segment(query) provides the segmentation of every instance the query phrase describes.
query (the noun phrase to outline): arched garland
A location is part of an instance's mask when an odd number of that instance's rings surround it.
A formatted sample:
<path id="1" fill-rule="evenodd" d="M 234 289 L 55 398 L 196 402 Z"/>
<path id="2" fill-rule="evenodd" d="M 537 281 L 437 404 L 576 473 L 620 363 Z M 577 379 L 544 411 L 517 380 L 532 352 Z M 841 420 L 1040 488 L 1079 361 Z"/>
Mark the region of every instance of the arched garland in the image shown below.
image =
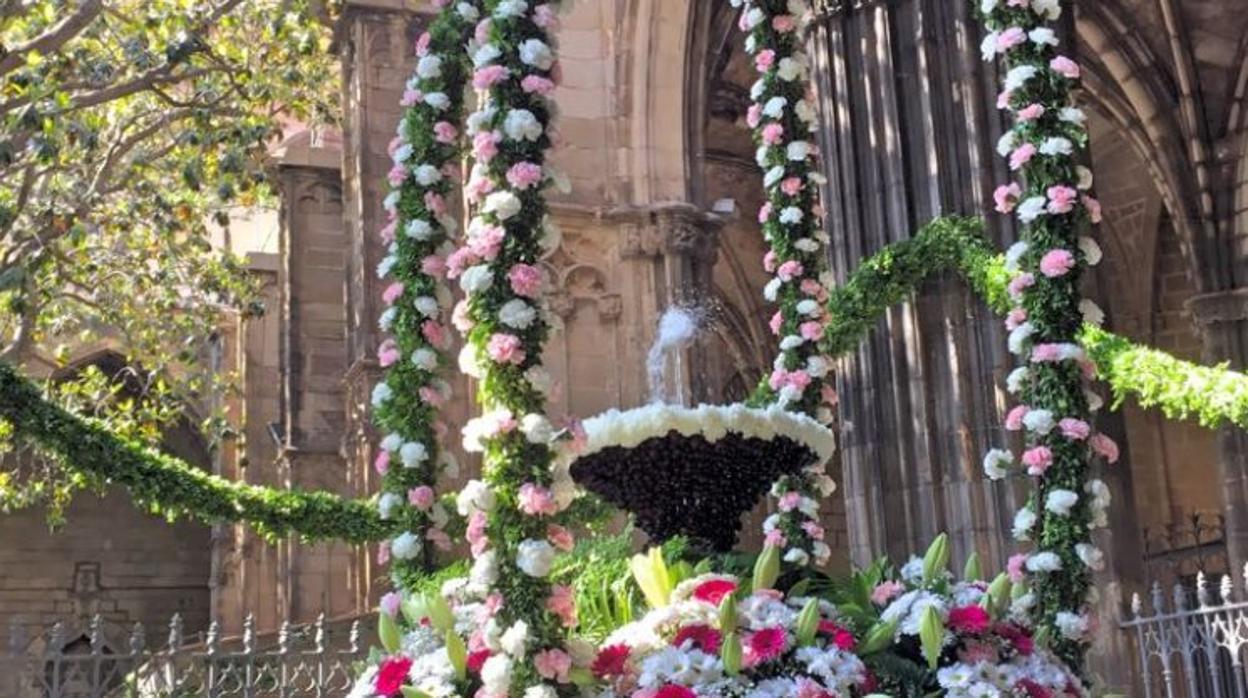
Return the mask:
<path id="1" fill-rule="evenodd" d="M 1035 552 L 1010 558 L 1010 572 L 1016 581 L 1029 580 L 1037 627 L 1047 632 L 1053 650 L 1073 667 L 1082 667 L 1090 628 L 1089 604 L 1093 573 L 1103 565 L 1101 552 L 1092 543 L 1092 529 L 1105 526 L 1110 493 L 1104 483 L 1091 477 L 1094 458 L 1115 463 L 1119 450 L 1111 439 L 1095 430 L 1091 416 L 1101 400 L 1086 388 L 1098 370 L 1078 342 L 1084 320 L 1098 325 L 1104 314 L 1078 290 L 1083 269 L 1098 263 L 1102 254 L 1095 241 L 1080 234 L 1101 221 L 1101 205 L 1087 193 L 1092 184 L 1092 173 L 1078 164 L 1088 148 L 1084 113 L 1074 105 L 1073 94 L 1080 76 L 1080 66 L 1059 51 L 1060 42 L 1054 25 L 1064 9 L 1061 0 L 980 0 L 979 9 L 989 30 L 982 47 L 985 61 L 1001 56 L 1007 70 L 998 106 L 1009 111 L 1014 121 L 998 148 L 1020 180 L 1002 185 L 995 194 L 998 212 L 1015 214 L 1022 226 L 1021 241 L 1007 251 L 1008 293 L 1013 305 L 1006 318 L 1011 350 L 1023 363 L 1009 377 L 1009 390 L 1021 400 L 1006 419 L 1006 429 L 1025 433 L 1026 446 L 1020 464 L 1035 481 L 1033 495 L 1015 519 L 1015 537 L 1035 543 Z M 1008 450 L 992 450 L 984 460 L 985 472 L 993 479 L 1003 478 L 1016 459 Z"/>
<path id="2" fill-rule="evenodd" d="M 447 268 L 467 295 L 454 311 L 454 322 L 467 341 L 458 361 L 463 372 L 479 380 L 478 399 L 484 413 L 464 426 L 464 447 L 484 454 L 482 480 L 469 482 L 458 496 L 459 513 L 467 517 L 467 537 L 474 560 L 469 584 L 487 599 L 468 644 L 485 653 L 479 669 L 484 695 L 554 697 L 557 685 L 569 682 L 570 655 L 564 650 L 565 628 L 576 623 L 572 589 L 552 585 L 547 578 L 557 554 L 573 547 L 573 535 L 560 524 L 560 515 L 571 503 L 575 490 L 562 455 L 584 442 L 575 423 L 557 428 L 545 412 L 552 381 L 542 365 L 542 351 L 553 320 L 545 299 L 548 283 L 541 259 L 558 246 L 561 234 L 549 216 L 544 190 L 562 179 L 545 162 L 553 140 L 554 105 L 549 99 L 561 75 L 551 34 L 557 28 L 559 0 L 533 5 L 523 0 L 486 0 L 470 49 L 479 104 L 467 123 L 474 163 L 465 193 L 476 214 L 467 227 L 464 245 L 450 255 Z"/>
<path id="3" fill-rule="evenodd" d="M 454 456 L 438 443 L 447 426 L 438 419 L 438 410 L 451 396 L 451 386 L 438 375 L 446 366 L 451 335 L 446 322 L 453 300 L 445 281 L 445 257 L 458 224 L 451 212 L 458 161 L 464 149 L 460 129 L 465 113 L 464 96 L 468 70 L 463 48 L 473 28 L 471 12 L 441 1 L 442 9 L 415 44 L 417 66 L 402 96 L 403 115 L 388 150 L 394 163 L 388 177 L 390 191 L 383 203 L 388 221 L 378 233 L 389 249 L 377 270 L 378 277 L 389 282 L 382 295 L 387 307 L 379 319 L 379 329 L 392 335 L 378 347 L 377 361 L 387 371 L 373 391 L 374 422 L 383 435 L 374 464 L 383 481 L 376 505 L 381 519 L 396 522 L 399 534 L 379 548 L 379 561 L 388 562 L 397 588 L 426 568 L 430 546 L 449 550 L 451 541 L 443 529 L 449 517 L 433 490 L 440 476 L 456 477 L 458 469 Z"/>
<path id="4" fill-rule="evenodd" d="M 753 400 L 759 403 L 774 403 L 829 421 L 836 396 L 829 380 L 833 360 L 824 354 L 821 347 L 830 317 L 825 306 L 832 280 L 827 268 L 828 235 L 823 229 L 818 187 L 824 182 L 817 165 L 817 149 L 809 137 L 817 128 L 817 113 L 810 94 L 809 59 L 802 49 L 802 27 L 812 19 L 807 0 L 732 0 L 732 6 L 741 8 L 739 28 L 747 34 L 746 47 L 760 76 L 750 91 L 753 102 L 746 116 L 757 146 L 756 162 L 763 169 L 767 199 L 757 216 L 770 249 L 763 260 L 765 269 L 774 276 L 764 289 L 767 300 L 780 306 L 769 324 L 781 348 L 769 377 Z M 835 485 L 822 463 L 801 475 L 781 477 L 772 488 L 777 510 L 764 524 L 767 545 L 785 550 L 783 560 L 801 566 L 826 563 L 832 551 L 825 542 L 818 500 L 833 493 Z"/>

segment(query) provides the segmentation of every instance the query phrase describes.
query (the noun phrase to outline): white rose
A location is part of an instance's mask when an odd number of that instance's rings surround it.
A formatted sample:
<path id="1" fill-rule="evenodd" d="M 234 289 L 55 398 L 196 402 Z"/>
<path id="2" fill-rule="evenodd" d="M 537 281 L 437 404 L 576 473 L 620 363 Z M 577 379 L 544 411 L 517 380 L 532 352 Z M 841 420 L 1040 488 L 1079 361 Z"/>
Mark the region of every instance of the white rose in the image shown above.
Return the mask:
<path id="1" fill-rule="evenodd" d="M 416 73 L 420 78 L 425 79 L 438 78 L 442 73 L 442 60 L 440 56 L 431 54 L 420 57 L 416 67 Z"/>
<path id="2" fill-rule="evenodd" d="M 418 466 L 424 463 L 428 458 L 428 452 L 426 447 L 423 443 L 417 442 L 408 442 L 403 445 L 399 452 L 404 467 L 410 468 Z"/>
<path id="3" fill-rule="evenodd" d="M 998 449 L 991 449 L 985 456 L 983 462 L 983 468 L 985 473 L 988 478 L 994 481 L 1003 479 L 1008 473 L 1008 468 L 1014 463 L 1014 455 L 1009 451 Z"/>
<path id="4" fill-rule="evenodd" d="M 529 443 L 538 444 L 545 444 L 550 442 L 554 437 L 555 430 L 552 424 L 545 416 L 533 413 L 525 415 L 521 421 L 520 428 Z"/>
<path id="5" fill-rule="evenodd" d="M 543 126 L 531 111 L 521 109 L 510 110 L 504 120 L 503 131 L 510 140 L 517 141 L 525 140 L 536 141 L 541 138 L 543 131 Z"/>
<path id="6" fill-rule="evenodd" d="M 489 485 L 479 480 L 469 480 L 461 489 L 456 498 L 456 507 L 459 514 L 466 517 L 477 511 L 489 512 L 493 510 L 497 503 L 496 494 Z"/>
<path id="7" fill-rule="evenodd" d="M 1058 516 L 1068 516 L 1072 509 L 1079 499 L 1079 495 L 1071 490 L 1061 489 L 1056 489 L 1049 492 L 1046 498 L 1045 505 L 1046 510 Z"/>
<path id="8" fill-rule="evenodd" d="M 544 577 L 549 574 L 557 553 L 551 544 L 544 540 L 536 540 L 530 539 L 521 542 L 517 547 L 516 565 L 526 574 L 532 577 Z"/>
<path id="9" fill-rule="evenodd" d="M 544 71 L 549 70 L 554 62 L 554 56 L 549 46 L 539 39 L 533 38 L 523 41 L 519 47 L 519 55 L 521 62 Z"/>
<path id="10" fill-rule="evenodd" d="M 412 363 L 420 369 L 431 372 L 437 369 L 438 363 L 437 353 L 425 346 L 414 351 L 411 357 Z"/>
<path id="11" fill-rule="evenodd" d="M 528 328 L 533 323 L 537 316 L 537 311 L 523 300 L 513 299 L 499 308 L 498 315 L 499 320 L 502 324 L 521 330 Z"/>
<path id="12" fill-rule="evenodd" d="M 420 554 L 422 545 L 420 538 L 411 532 L 404 532 L 391 541 L 391 553 L 394 558 L 400 560 L 408 560 L 416 558 Z"/>
<path id="13" fill-rule="evenodd" d="M 493 276 L 488 265 L 476 265 L 465 270 L 460 278 L 460 285 L 462 290 L 469 294 L 477 294 L 486 290 L 492 286 L 493 282 Z"/>

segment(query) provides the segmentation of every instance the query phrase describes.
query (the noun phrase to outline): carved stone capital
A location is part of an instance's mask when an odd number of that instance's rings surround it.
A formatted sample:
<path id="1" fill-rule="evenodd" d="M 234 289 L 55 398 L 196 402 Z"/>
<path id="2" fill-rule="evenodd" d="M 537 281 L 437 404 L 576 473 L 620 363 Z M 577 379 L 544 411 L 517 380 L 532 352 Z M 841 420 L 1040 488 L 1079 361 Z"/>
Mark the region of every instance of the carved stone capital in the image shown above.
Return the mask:
<path id="1" fill-rule="evenodd" d="M 1190 298 L 1185 304 L 1186 309 L 1190 312 L 1193 320 L 1200 328 L 1210 328 L 1220 324 L 1241 322 L 1248 319 L 1248 287 L 1200 295 Z"/>

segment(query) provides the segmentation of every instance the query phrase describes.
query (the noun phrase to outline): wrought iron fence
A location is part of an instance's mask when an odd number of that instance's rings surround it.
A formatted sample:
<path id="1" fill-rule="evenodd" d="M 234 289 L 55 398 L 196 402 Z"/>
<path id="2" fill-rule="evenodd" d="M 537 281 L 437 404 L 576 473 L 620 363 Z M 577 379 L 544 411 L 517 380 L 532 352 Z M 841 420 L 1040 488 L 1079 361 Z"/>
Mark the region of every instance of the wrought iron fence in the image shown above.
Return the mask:
<path id="1" fill-rule="evenodd" d="M 1238 587 L 1230 575 L 1223 575 L 1216 587 L 1211 587 L 1204 572 L 1197 573 L 1194 584 L 1176 583 L 1168 595 L 1158 583 L 1153 585 L 1148 605 L 1139 594 L 1133 595 L 1129 619 L 1122 623 L 1122 628 L 1132 636 L 1144 698 L 1248 698 L 1248 678 L 1244 661 L 1248 658 L 1248 567 Z"/>
<path id="2" fill-rule="evenodd" d="M 257 635 L 252 617 L 247 616 L 242 636 L 223 638 L 215 621 L 199 641 L 188 645 L 180 616 L 174 616 L 169 623 L 167 639 L 157 647 L 149 645 L 143 625 L 135 625 L 127 638 L 116 646 L 107 640 L 104 621 L 98 615 L 90 620 L 88 631 L 75 639 L 68 634 L 65 624 L 58 623 L 45 635 L 31 639 L 22 625 L 11 625 L 7 652 L 0 653 L 0 696 L 11 698 L 278 698 L 310 697 L 327 698 L 345 696 L 352 683 L 353 665 L 367 654 L 361 642 L 359 620 L 328 624 L 323 614 L 315 623 L 298 627 L 285 622 L 275 634 Z"/>

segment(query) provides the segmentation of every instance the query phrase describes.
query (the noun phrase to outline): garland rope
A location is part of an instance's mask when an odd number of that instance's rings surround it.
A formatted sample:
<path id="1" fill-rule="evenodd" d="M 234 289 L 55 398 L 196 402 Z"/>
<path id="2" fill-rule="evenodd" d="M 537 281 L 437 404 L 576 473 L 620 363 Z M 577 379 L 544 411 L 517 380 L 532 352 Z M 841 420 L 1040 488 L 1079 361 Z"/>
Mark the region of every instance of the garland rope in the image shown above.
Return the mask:
<path id="1" fill-rule="evenodd" d="M 236 482 L 209 474 L 186 462 L 118 437 L 97 420 L 82 418 L 47 400 L 35 384 L 20 376 L 14 368 L 0 362 L 0 420 L 12 426 L 15 439 L 30 442 L 87 477 L 127 488 L 134 500 L 150 512 L 172 520 L 180 517 L 191 518 L 210 524 L 222 522 L 247 522 L 270 541 L 292 533 L 309 540 L 338 540 L 361 543 L 382 539 L 391 534 L 392 524 L 381 519 L 367 502 L 347 500 L 331 493 L 282 490 Z"/>
<path id="2" fill-rule="evenodd" d="M 836 397 L 830 381 L 832 359 L 821 350 L 830 318 L 825 306 L 832 280 L 827 264 L 828 234 L 823 229 L 818 187 L 826 181 L 818 169 L 817 147 L 808 139 L 818 126 L 809 77 L 809 59 L 803 50 L 802 27 L 812 19 L 807 3 L 784 0 L 731 0 L 741 11 L 739 26 L 746 35 L 745 46 L 760 76 L 751 89 L 752 104 L 746 114 L 757 148 L 756 161 L 764 173 L 763 183 L 768 197 L 757 216 L 769 248 L 762 262 L 767 272 L 774 275 L 763 292 L 767 300 L 780 306 L 769 323 L 780 344 L 772 371 L 753 400 L 756 404 L 772 403 L 830 422 Z M 776 512 L 764 522 L 765 545 L 784 551 L 782 559 L 796 566 L 824 565 L 831 555 L 820 520 L 819 501 L 835 491 L 835 484 L 826 472 L 826 463 L 821 460 L 800 474 L 782 476 L 772 486 Z"/>
<path id="3" fill-rule="evenodd" d="M 378 320 L 380 329 L 391 334 L 378 349 L 378 363 L 387 371 L 372 393 L 374 423 L 383 435 L 374 465 L 382 480 L 376 507 L 381 518 L 398 523 L 399 534 L 378 549 L 379 563 L 390 563 L 391 575 L 397 588 L 411 586 L 405 582 L 420 575 L 432 558 L 430 546 L 449 551 L 452 542 L 445 529 L 450 516 L 434 492 L 439 476 L 458 477 L 459 464 L 438 442 L 448 427 L 437 418 L 440 407 L 451 397 L 451 386 L 438 375 L 450 363 L 446 353 L 452 336 L 446 322 L 454 296 L 445 283 L 447 253 L 459 224 L 448 210 L 455 193 L 454 177 L 464 149 L 460 129 L 465 113 L 465 88 L 469 68 L 463 48 L 474 27 L 471 19 L 450 5 L 443 7 L 416 42 L 417 65 L 402 97 L 403 114 L 389 149 L 394 164 L 388 176 L 390 191 L 383 204 L 388 220 L 379 233 L 389 252 L 376 269 L 380 279 L 391 279 L 382 296 L 387 308 Z"/>
<path id="4" fill-rule="evenodd" d="M 1007 290 L 1012 306 L 1006 317 L 1010 349 L 1022 363 L 1008 378 L 1009 391 L 1020 401 L 1007 415 L 1005 429 L 1022 433 L 1026 441 L 1020 465 L 1033 480 L 1032 496 L 1014 518 L 1014 538 L 1034 545 L 1032 552 L 1012 556 L 1008 566 L 1012 581 L 1029 585 L 1030 614 L 1055 653 L 1076 670 L 1081 670 L 1090 636 L 1093 573 L 1103 568 L 1103 553 L 1092 543 L 1092 530 L 1107 526 L 1108 487 L 1094 476 L 1094 462 L 1116 463 L 1119 449 L 1109 437 L 1096 431 L 1092 419 L 1101 399 L 1086 389 L 1098 368 L 1077 341 L 1085 320 L 1094 324 L 1103 321 L 1103 312 L 1079 293 L 1083 272 L 1100 261 L 1102 254 L 1095 240 L 1080 235 L 1100 222 L 1101 205 L 1089 195 L 1093 174 L 1077 162 L 1087 154 L 1086 115 L 1074 105 L 1073 95 L 1080 76 L 1080 66 L 1059 51 L 1060 41 L 1053 25 L 1064 11 L 1060 0 L 1011 1 L 981 0 L 978 7 L 989 32 L 981 46 L 986 61 L 1001 56 L 1007 70 L 998 106 L 1011 114 L 1014 123 L 997 147 L 1019 179 L 999 187 L 995 193 L 998 212 L 1017 215 L 1022 239 L 1006 252 Z M 988 478 L 1000 481 L 1016 466 L 1013 452 L 994 448 L 983 459 Z"/>

